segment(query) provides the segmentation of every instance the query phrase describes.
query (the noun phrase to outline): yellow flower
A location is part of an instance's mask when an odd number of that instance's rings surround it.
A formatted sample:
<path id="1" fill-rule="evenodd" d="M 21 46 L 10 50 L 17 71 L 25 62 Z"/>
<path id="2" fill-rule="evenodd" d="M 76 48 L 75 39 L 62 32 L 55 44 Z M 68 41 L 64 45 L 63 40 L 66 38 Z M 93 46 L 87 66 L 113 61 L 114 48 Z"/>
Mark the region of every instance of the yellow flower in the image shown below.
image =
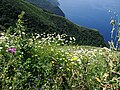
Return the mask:
<path id="1" fill-rule="evenodd" d="M 9 79 L 9 77 L 5 78 L 8 79 Z"/>
<path id="2" fill-rule="evenodd" d="M 75 56 L 71 59 L 74 61 L 78 60 L 78 58 L 79 57 Z"/>
<path id="3" fill-rule="evenodd" d="M 70 71 L 69 67 L 68 69 L 67 67 L 67 71 Z"/>
<path id="4" fill-rule="evenodd" d="M 52 61 L 52 64 L 54 64 L 54 61 Z"/>
<path id="5" fill-rule="evenodd" d="M 102 81 L 100 79 L 96 77 L 96 79 L 99 83 L 100 82 Z"/>

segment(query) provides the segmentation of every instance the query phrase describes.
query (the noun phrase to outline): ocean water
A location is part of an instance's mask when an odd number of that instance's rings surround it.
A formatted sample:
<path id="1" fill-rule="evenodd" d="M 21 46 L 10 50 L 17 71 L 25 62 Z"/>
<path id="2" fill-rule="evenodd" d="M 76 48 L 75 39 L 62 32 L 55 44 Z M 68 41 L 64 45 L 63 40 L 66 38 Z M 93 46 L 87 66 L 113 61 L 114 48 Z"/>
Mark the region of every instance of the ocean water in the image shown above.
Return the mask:
<path id="1" fill-rule="evenodd" d="M 67 19 L 68 19 L 73 22 L 79 25 L 94 29 L 97 29 L 103 36 L 106 42 L 110 41 L 110 34 L 112 26 L 110 25 L 110 21 L 113 19 L 115 19 L 117 22 L 120 15 L 120 0 L 59 0 L 60 6 L 59 6 L 65 14 Z M 115 31 L 114 36 L 116 33 Z"/>

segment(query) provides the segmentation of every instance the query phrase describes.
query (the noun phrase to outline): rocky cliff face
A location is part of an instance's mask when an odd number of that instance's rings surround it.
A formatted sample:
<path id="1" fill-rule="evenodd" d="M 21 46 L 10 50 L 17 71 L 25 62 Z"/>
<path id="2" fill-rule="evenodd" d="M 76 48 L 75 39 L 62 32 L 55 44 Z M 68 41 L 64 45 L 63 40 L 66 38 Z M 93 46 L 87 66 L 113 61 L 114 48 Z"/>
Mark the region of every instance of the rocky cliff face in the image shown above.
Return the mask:
<path id="1" fill-rule="evenodd" d="M 46 10 L 57 15 L 59 15 L 65 17 L 65 15 L 62 10 L 58 7 L 59 4 L 57 0 L 24 0 L 27 1 L 32 4 L 36 5 L 36 6 Z"/>

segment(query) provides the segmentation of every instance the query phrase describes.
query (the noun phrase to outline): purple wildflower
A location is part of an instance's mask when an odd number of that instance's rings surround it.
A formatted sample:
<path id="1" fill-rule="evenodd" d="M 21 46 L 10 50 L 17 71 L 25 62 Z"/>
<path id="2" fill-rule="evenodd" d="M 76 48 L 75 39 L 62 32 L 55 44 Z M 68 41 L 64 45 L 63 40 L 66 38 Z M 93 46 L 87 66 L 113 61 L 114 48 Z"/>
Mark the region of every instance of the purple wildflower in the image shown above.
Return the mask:
<path id="1" fill-rule="evenodd" d="M 20 67 L 17 69 L 20 70 Z"/>
<path id="2" fill-rule="evenodd" d="M 37 89 L 40 90 L 40 88 Z"/>
<path id="3" fill-rule="evenodd" d="M 16 48 L 10 47 L 12 48 L 9 48 L 5 51 L 8 52 L 9 52 L 13 54 L 13 56 L 16 52 Z"/>

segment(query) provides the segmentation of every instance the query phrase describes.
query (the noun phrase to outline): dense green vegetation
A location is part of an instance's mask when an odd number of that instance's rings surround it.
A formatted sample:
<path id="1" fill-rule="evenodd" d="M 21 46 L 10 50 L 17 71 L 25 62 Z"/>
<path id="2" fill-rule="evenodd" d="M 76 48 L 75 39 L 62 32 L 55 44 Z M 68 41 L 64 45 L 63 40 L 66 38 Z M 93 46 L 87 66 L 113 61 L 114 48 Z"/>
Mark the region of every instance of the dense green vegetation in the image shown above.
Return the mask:
<path id="1" fill-rule="evenodd" d="M 104 48 L 100 48 L 88 46 L 73 46 L 70 44 L 65 44 L 65 40 L 66 41 L 63 37 L 67 36 L 65 35 L 59 35 L 59 33 L 56 37 L 52 37 L 55 35 L 53 34 L 47 34 L 47 38 L 45 34 L 40 35 L 36 33 L 35 37 L 32 32 L 30 36 L 28 33 L 25 33 L 26 29 L 23 25 L 24 25 L 24 23 L 21 19 L 24 14 L 24 12 L 23 11 L 21 15 L 20 15 L 15 27 L 12 27 L 8 29 L 4 34 L 4 32 L 0 33 L 0 90 L 119 90 L 120 88 L 120 52 L 113 51 L 105 47 Z M 72 36 L 70 40 L 74 40 Z"/>
<path id="2" fill-rule="evenodd" d="M 29 3 L 28 3 L 23 0 L 1 0 L 0 5 L 0 28 L 4 30 L 6 26 L 7 29 L 10 26 L 15 26 L 15 23 L 17 19 L 19 13 L 20 15 L 21 11 L 25 11 L 26 14 L 25 14 L 24 18 L 25 26 L 28 27 L 26 31 L 29 33 L 35 32 L 38 33 L 42 33 L 44 32 L 49 33 L 53 33 L 55 32 L 61 34 L 67 34 L 69 38 L 70 37 L 75 37 L 76 39 L 75 43 L 81 45 L 87 45 L 100 46 L 104 46 L 106 45 L 102 36 L 98 31 L 90 29 L 76 25 L 71 22 L 63 17 L 52 14 L 44 10 L 34 6 Z"/>
<path id="3" fill-rule="evenodd" d="M 59 15 L 65 17 L 64 13 L 62 11 L 58 6 L 58 4 L 56 0 L 24 0 L 27 1 L 41 8 L 51 12 L 57 15 Z"/>

